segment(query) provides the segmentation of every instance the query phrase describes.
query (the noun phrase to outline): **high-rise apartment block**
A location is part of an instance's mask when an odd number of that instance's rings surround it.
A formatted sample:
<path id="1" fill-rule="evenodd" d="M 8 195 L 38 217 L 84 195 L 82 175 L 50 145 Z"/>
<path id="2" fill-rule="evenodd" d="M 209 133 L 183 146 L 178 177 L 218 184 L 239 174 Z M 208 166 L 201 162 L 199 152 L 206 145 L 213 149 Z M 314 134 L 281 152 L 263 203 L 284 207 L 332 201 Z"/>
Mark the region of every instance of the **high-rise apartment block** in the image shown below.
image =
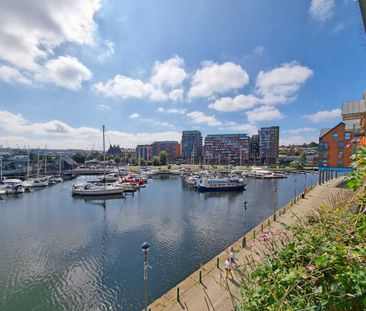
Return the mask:
<path id="1" fill-rule="evenodd" d="M 256 163 L 256 161 L 259 156 L 259 135 L 252 135 L 251 139 L 250 140 L 250 160 L 254 162 L 252 163 Z"/>
<path id="2" fill-rule="evenodd" d="M 259 156 L 261 163 L 269 165 L 277 163 L 278 156 L 279 138 L 279 126 L 274 126 L 270 127 L 264 127 L 259 130 Z"/>
<path id="3" fill-rule="evenodd" d="M 204 155 L 205 163 L 210 164 L 242 164 L 247 163 L 249 159 L 250 137 L 246 134 L 218 134 L 216 135 L 209 135 L 205 137 Z"/>
<path id="4" fill-rule="evenodd" d="M 182 151 L 182 156 L 183 160 L 187 163 L 200 163 L 203 154 L 202 137 L 202 136 L 200 131 L 183 131 L 182 134 L 182 139 L 181 143 Z"/>

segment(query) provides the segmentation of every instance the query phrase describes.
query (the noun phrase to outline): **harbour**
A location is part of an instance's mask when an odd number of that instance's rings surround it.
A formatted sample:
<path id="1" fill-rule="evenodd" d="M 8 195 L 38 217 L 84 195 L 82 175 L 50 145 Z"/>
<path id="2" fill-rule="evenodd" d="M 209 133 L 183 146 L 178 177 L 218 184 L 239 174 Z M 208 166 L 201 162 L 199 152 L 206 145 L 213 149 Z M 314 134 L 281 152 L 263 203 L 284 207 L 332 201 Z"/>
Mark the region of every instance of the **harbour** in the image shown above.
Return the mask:
<path id="1" fill-rule="evenodd" d="M 0 202 L 0 233 L 2 237 L 0 244 L 0 288 L 1 298 L 0 309 L 11 310 L 56 310 L 75 309 L 122 310 L 141 310 L 144 304 L 143 277 L 143 254 L 140 248 L 142 242 L 147 241 L 152 245 L 148 255 L 150 265 L 147 297 L 149 304 L 162 295 L 227 247 L 270 215 L 279 207 L 289 202 L 295 196 L 318 181 L 317 173 L 289 174 L 286 179 L 246 179 L 246 191 L 201 193 L 184 184 L 180 178 L 150 179 L 146 187 L 123 199 L 109 200 L 87 200 L 70 196 L 72 184 L 89 180 L 94 176 L 81 176 L 74 180 L 68 181 L 18 196 L 10 196 Z M 245 200 L 248 206 L 245 229 L 243 225 Z"/>

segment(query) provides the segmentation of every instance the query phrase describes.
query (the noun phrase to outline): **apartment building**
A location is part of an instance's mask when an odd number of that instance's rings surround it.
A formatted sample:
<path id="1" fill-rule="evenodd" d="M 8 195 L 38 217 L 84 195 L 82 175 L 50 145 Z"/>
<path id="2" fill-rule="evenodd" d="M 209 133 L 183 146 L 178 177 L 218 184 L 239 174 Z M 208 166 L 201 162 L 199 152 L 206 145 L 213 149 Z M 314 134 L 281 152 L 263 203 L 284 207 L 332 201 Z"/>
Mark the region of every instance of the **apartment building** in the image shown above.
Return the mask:
<path id="1" fill-rule="evenodd" d="M 246 134 L 219 134 L 215 135 L 207 135 L 205 139 L 204 152 L 205 163 L 210 164 L 233 164 L 237 165 L 244 164 L 248 163 L 249 159 L 250 143 L 250 137 Z"/>

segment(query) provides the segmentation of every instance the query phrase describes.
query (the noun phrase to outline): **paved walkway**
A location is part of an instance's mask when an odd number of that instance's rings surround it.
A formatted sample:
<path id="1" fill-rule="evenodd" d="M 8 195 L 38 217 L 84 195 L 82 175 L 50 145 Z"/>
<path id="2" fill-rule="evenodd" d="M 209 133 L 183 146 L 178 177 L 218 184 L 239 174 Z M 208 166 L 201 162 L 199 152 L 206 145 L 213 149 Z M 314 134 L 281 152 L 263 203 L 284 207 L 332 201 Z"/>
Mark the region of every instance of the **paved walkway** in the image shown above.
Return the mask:
<path id="1" fill-rule="evenodd" d="M 224 262 L 228 256 L 230 247 L 206 264 L 199 270 L 195 272 L 190 276 L 150 305 L 147 309 L 153 311 L 200 311 L 209 310 L 220 311 L 233 310 L 240 301 L 239 281 L 241 276 L 235 272 L 233 278 L 225 279 Z M 306 194 L 305 198 L 298 197 L 296 201 L 289 204 L 279 210 L 276 215 L 276 222 L 273 221 L 273 215 L 260 224 L 246 235 L 247 243 L 248 247 L 242 248 L 242 239 L 232 245 L 236 252 L 236 256 L 239 266 L 243 264 L 249 258 L 259 258 L 256 254 L 258 249 L 263 249 L 263 243 L 257 238 L 261 235 L 262 231 L 270 228 L 274 231 L 279 229 L 283 230 L 283 224 L 290 225 L 294 224 L 307 213 L 313 211 L 333 196 L 348 190 L 337 188 L 338 184 L 343 181 L 343 177 L 328 182 L 320 186 L 316 186 Z M 177 301 L 177 293 L 179 290 L 179 301 Z M 200 284 L 200 273 L 202 282 Z M 219 268 L 216 267 L 219 262 Z"/>

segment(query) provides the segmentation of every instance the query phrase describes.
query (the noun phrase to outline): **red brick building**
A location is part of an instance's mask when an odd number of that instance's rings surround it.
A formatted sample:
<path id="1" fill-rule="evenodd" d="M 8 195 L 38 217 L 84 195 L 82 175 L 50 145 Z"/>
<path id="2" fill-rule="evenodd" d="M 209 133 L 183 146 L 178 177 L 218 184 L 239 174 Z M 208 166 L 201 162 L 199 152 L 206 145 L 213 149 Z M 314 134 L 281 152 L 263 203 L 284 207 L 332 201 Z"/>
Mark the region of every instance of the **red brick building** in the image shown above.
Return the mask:
<path id="1" fill-rule="evenodd" d="M 330 129 L 322 129 L 319 139 L 319 167 L 345 168 L 351 167 L 351 156 L 353 152 L 353 135 L 352 131 L 345 130 L 345 122 L 341 122 L 334 127 Z"/>

